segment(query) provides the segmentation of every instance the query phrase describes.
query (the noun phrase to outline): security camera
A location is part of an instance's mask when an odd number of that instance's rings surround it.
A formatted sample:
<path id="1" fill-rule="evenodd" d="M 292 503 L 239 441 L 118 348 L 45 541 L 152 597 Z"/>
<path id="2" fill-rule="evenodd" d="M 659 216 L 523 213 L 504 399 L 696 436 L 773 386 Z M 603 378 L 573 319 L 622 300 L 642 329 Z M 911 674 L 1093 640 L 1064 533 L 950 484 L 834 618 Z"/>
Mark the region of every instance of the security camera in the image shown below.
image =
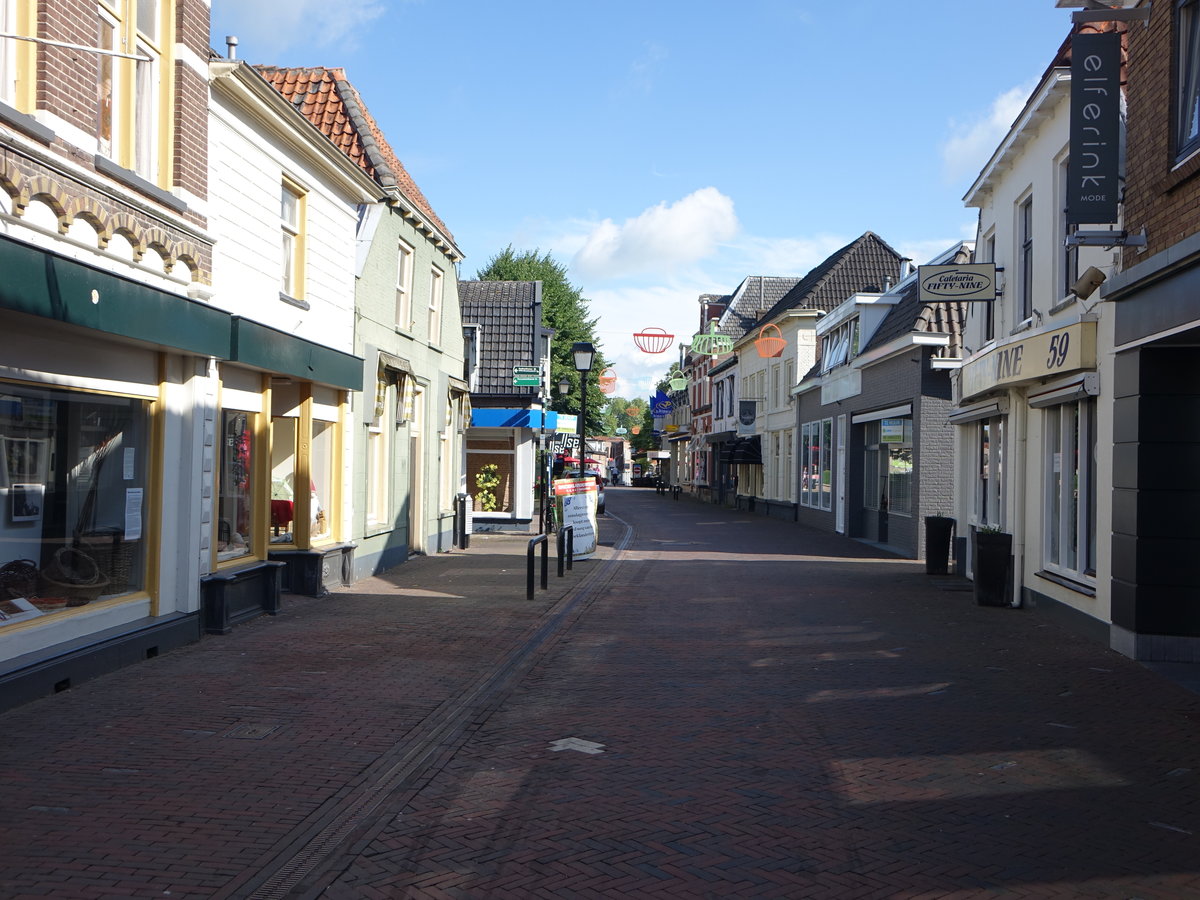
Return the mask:
<path id="1" fill-rule="evenodd" d="M 1106 279 L 1106 274 L 1094 265 L 1085 270 L 1072 286 L 1071 291 L 1081 300 L 1087 299 Z"/>

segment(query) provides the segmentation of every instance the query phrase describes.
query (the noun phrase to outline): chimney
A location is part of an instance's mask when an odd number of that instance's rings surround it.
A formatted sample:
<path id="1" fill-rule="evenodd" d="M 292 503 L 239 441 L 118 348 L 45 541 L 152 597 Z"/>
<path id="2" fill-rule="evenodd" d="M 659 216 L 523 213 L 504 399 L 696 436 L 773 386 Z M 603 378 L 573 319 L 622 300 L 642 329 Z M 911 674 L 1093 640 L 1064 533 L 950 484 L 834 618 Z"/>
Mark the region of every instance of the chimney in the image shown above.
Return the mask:
<path id="1" fill-rule="evenodd" d="M 227 35 L 225 39 L 227 47 L 227 58 L 231 60 L 236 59 L 236 49 L 239 42 L 237 36 L 233 35 Z"/>

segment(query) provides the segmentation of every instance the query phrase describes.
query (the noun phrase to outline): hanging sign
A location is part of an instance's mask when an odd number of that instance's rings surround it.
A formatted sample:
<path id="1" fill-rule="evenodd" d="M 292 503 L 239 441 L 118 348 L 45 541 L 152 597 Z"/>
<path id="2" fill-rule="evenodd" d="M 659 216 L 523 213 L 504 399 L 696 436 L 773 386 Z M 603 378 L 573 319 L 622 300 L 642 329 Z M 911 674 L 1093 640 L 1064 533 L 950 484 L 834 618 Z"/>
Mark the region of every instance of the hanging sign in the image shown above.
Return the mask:
<path id="1" fill-rule="evenodd" d="M 755 434 L 755 425 L 757 413 L 757 401 L 753 400 L 739 400 L 738 421 L 738 434 Z"/>
<path id="2" fill-rule="evenodd" d="M 996 267 L 994 262 L 984 263 L 948 265 L 923 265 L 918 267 L 919 299 L 921 303 L 962 301 L 977 302 L 990 302 L 996 300 Z"/>
<path id="3" fill-rule="evenodd" d="M 1073 34 L 1071 51 L 1070 142 L 1069 148 L 1066 221 L 1068 225 L 1091 224 L 1113 224 L 1118 222 L 1121 100 L 1121 35 L 1115 31 L 1095 34 Z"/>
<path id="4" fill-rule="evenodd" d="M 674 408 L 673 402 L 661 391 L 656 391 L 655 395 L 650 398 L 650 404 L 653 417 L 664 417 L 670 414 Z"/>

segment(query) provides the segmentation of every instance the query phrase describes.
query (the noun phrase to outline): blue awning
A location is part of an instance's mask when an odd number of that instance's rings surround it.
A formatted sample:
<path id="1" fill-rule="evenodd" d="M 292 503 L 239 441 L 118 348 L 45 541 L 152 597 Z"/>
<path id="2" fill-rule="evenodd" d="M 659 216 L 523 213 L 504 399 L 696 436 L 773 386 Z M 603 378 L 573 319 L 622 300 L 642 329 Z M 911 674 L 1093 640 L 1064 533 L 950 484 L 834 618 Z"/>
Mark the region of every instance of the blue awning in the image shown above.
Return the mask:
<path id="1" fill-rule="evenodd" d="M 540 409 L 481 408 L 473 407 L 471 413 L 471 427 L 501 427 L 541 429 L 543 414 Z M 545 427 L 551 431 L 557 428 L 558 412 L 548 411 L 545 415 Z"/>

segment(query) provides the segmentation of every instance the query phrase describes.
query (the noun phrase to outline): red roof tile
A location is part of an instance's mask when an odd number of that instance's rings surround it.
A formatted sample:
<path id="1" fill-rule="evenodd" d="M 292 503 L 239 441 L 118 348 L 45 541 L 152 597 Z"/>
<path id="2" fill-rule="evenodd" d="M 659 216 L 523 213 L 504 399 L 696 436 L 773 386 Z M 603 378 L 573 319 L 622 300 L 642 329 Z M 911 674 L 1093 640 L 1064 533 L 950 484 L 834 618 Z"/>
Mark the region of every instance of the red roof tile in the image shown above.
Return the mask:
<path id="1" fill-rule="evenodd" d="M 438 216 L 396 155 L 357 91 L 347 79 L 343 69 L 322 67 L 290 68 L 255 66 L 256 70 L 343 152 L 381 185 L 397 187 L 426 219 L 438 229 L 444 237 L 453 242 L 453 235 Z"/>

